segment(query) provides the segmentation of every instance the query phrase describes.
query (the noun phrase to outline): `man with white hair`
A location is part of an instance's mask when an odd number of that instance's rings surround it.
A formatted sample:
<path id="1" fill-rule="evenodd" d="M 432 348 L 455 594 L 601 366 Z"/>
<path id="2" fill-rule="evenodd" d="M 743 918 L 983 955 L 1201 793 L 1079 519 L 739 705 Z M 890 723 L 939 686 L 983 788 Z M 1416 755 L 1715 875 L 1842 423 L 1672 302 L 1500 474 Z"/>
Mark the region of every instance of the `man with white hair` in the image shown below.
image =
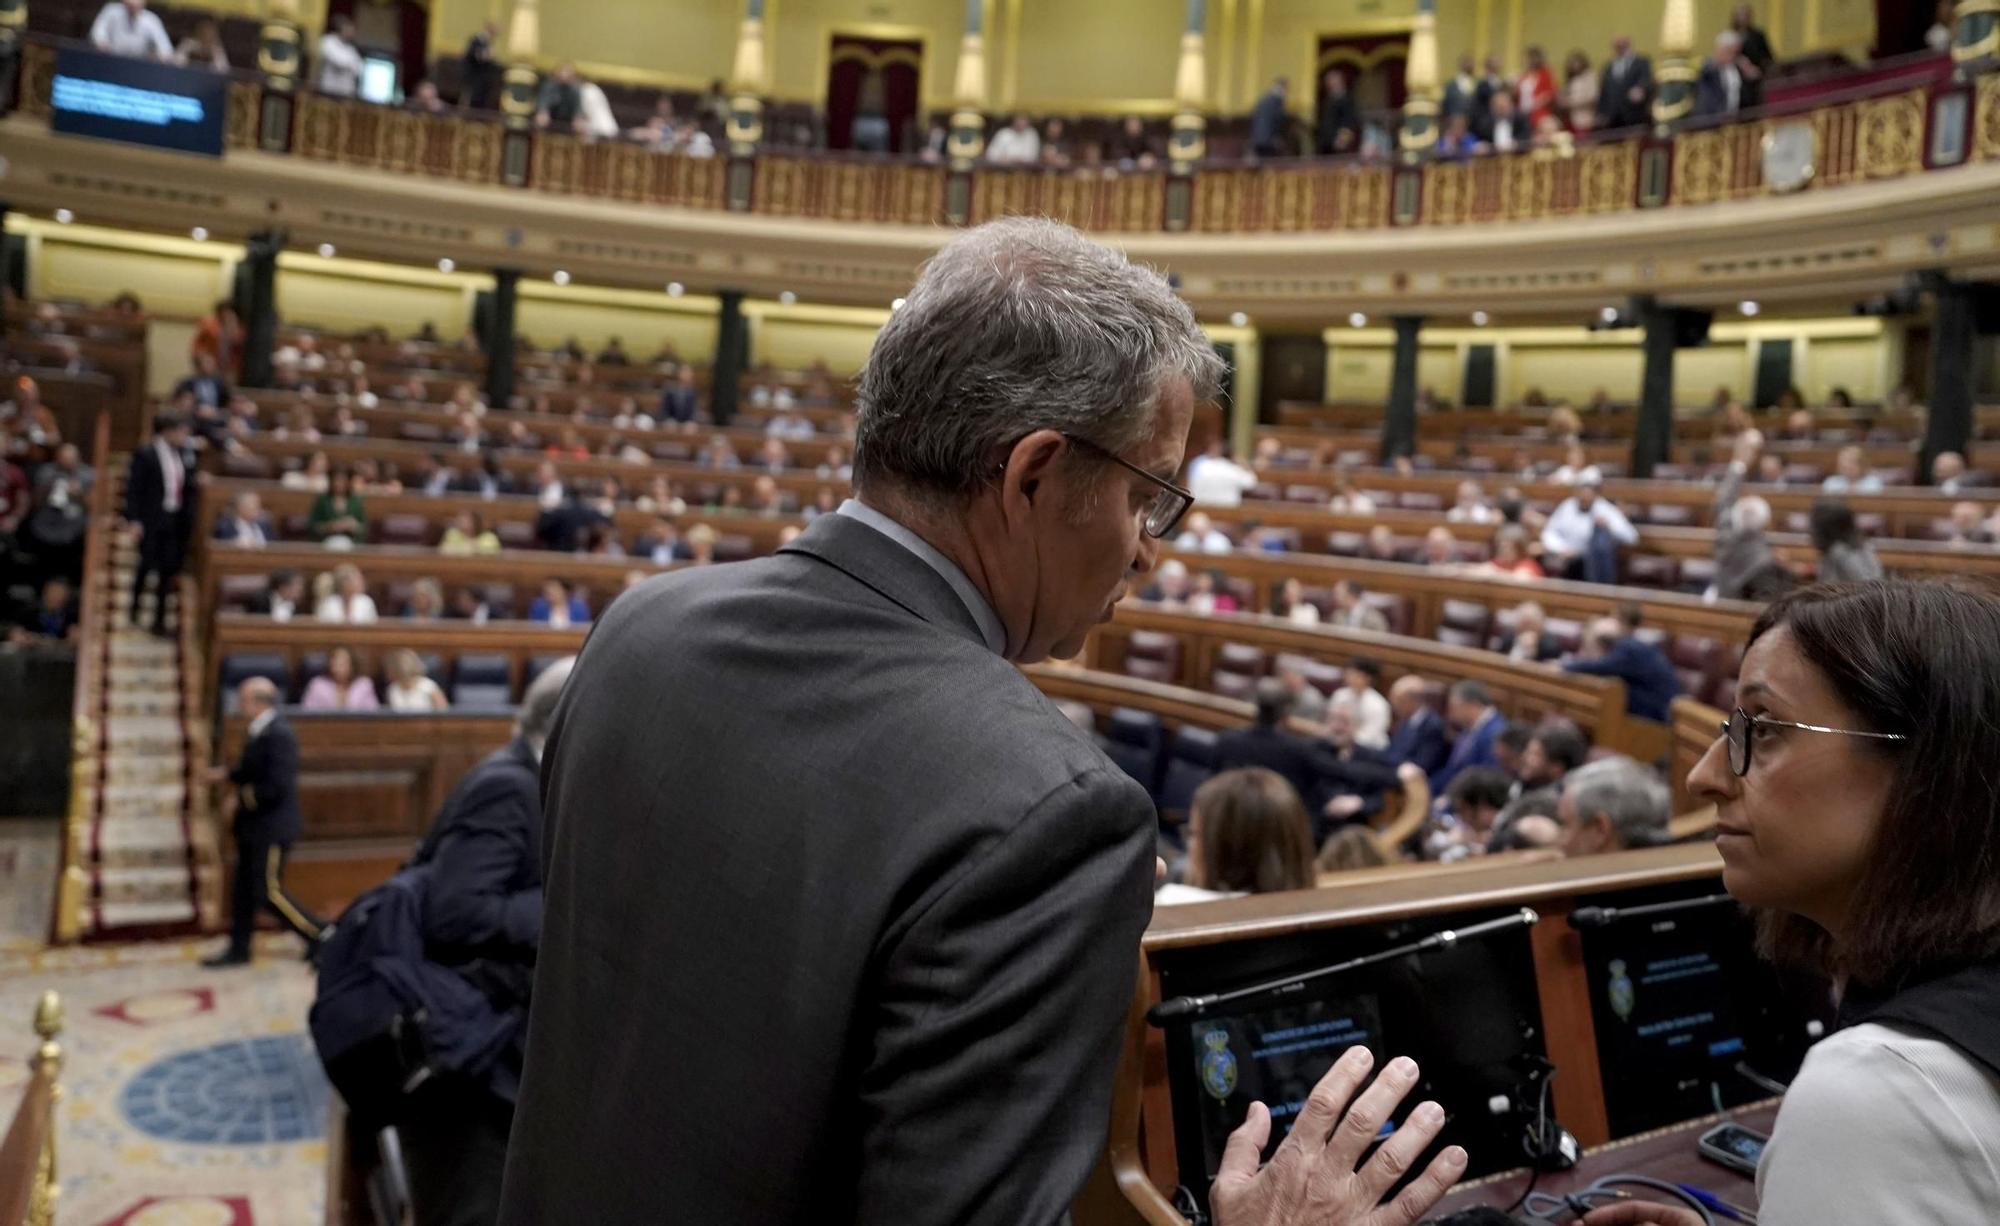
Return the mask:
<path id="1" fill-rule="evenodd" d="M 543 870 L 539 769 L 560 696 L 576 662 L 573 656 L 549 664 L 530 683 L 517 711 L 512 740 L 473 766 L 449 795 L 411 862 L 427 869 L 422 922 L 426 960 L 452 968 L 479 988 L 498 1012 L 522 1015 L 528 1007 L 541 934 Z M 526 1028 L 521 1026 L 483 1079 L 439 1071 L 409 1096 L 397 1124 L 417 1226 L 492 1223 L 498 1214 L 507 1143 L 521 1071 Z"/>
<path id="2" fill-rule="evenodd" d="M 1229 554 L 1234 547 L 1229 537 L 1216 528 L 1206 513 L 1197 511 L 1188 516 L 1184 528 L 1174 541 L 1175 548 L 1209 554 Z"/>
<path id="3" fill-rule="evenodd" d="M 770 558 L 665 573 L 618 597 L 598 620 L 560 705 L 543 766 L 548 874 L 526 1070 L 509 1153 L 501 1226 L 564 1222 L 1010 1224 L 1060 1221 L 1098 1158 L 1155 877 L 1154 803 L 1015 666 L 1075 654 L 1131 587 L 1144 583 L 1193 498 L 1176 484 L 1195 404 L 1214 394 L 1222 363 L 1166 279 L 1054 221 L 1013 217 L 966 231 L 942 246 L 879 333 L 858 384 L 853 497 Z M 1341 1120 L 1360 1057 L 1331 1071 L 1295 1123 L 1286 1156 L 1259 1169 L 1272 1116 L 1252 1106 L 1211 1191 L 1219 1225 L 1416 1219 L 1464 1169 L 1463 1150 L 1449 1149 L 1382 1215 L 1372 1206 L 1439 1131 L 1428 1111 L 1414 1112 L 1367 1165 L 1329 1134 L 1370 1139 L 1416 1077 L 1399 1062 Z"/>
<path id="4" fill-rule="evenodd" d="M 1755 94 L 1752 84 L 1759 76 L 1756 66 L 1740 56 L 1741 36 L 1733 30 L 1724 30 L 1716 36 L 1713 55 L 1702 66 L 1696 81 L 1696 94 L 1693 114 L 1698 117 L 1734 115 L 1745 106 L 1745 99 Z"/>
<path id="5" fill-rule="evenodd" d="M 1595 583 L 1616 583 L 1618 579 L 1618 549 L 1638 543 L 1638 532 L 1614 502 L 1601 496 L 1601 479 L 1592 468 L 1576 483 L 1572 496 L 1562 502 L 1548 518 L 1542 534 L 1544 565 L 1552 576 L 1576 578 Z"/>
<path id="6" fill-rule="evenodd" d="M 1794 586 L 1790 573 L 1775 555 L 1767 536 L 1772 514 L 1768 502 L 1760 496 L 1739 494 L 1751 464 L 1756 461 L 1763 442 L 1760 432 L 1753 429 L 1740 433 L 1734 443 L 1732 458 L 1713 504 L 1715 577 L 1713 593 L 1722 599 L 1770 600 Z"/>
<path id="7" fill-rule="evenodd" d="M 1658 773 L 1628 757 L 1619 756 L 1593 761 L 1571 772 L 1563 782 L 1557 816 L 1564 832 L 1563 851 L 1570 857 L 1655 846 L 1670 842 L 1671 795 Z"/>
<path id="8" fill-rule="evenodd" d="M 286 890 L 282 881 L 286 856 L 302 831 L 302 816 L 298 801 L 298 740 L 280 713 L 278 689 L 270 679 L 256 675 L 241 682 L 237 689 L 238 710 L 248 721 L 243 748 L 235 766 L 213 766 L 207 775 L 211 784 L 229 786 L 223 807 L 231 814 L 236 857 L 228 947 L 202 962 L 203 967 L 214 969 L 248 965 L 252 957 L 251 939 L 257 917 L 267 908 L 314 947 L 324 936 L 329 926 Z"/>

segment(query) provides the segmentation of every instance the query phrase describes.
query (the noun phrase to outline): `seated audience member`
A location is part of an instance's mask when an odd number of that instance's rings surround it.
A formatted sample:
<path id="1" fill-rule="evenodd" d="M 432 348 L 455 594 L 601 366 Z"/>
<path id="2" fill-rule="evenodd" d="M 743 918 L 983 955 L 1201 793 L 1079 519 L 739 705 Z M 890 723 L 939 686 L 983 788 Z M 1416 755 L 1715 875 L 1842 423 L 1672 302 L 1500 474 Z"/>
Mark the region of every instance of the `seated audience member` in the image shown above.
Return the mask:
<path id="1" fill-rule="evenodd" d="M 1609 499 L 1601 496 L 1599 479 L 1593 476 L 1577 483 L 1571 497 L 1563 501 L 1550 516 L 1542 532 L 1543 560 L 1550 573 L 1597 583 L 1617 583 L 1619 567 L 1618 548 L 1637 544 L 1638 534 L 1621 510 Z"/>
<path id="2" fill-rule="evenodd" d="M 705 467 L 719 471 L 734 471 L 742 468 L 742 463 L 729 439 L 723 435 L 714 435 L 702 452 L 699 462 Z"/>
<path id="3" fill-rule="evenodd" d="M 1500 732 L 1495 739 L 1495 759 L 1497 768 L 1505 772 L 1512 778 L 1518 778 L 1520 765 L 1533 731 L 1532 727 L 1524 722 L 1509 720 L 1504 723 Z"/>
<path id="4" fill-rule="evenodd" d="M 563 504 L 567 498 L 567 491 L 553 462 L 544 460 L 537 464 L 531 479 L 530 489 L 543 511 L 551 510 Z"/>
<path id="5" fill-rule="evenodd" d="M 1993 527 L 1987 523 L 1982 509 L 1979 504 L 1969 501 L 1961 501 L 1954 504 L 1950 512 L 1948 543 L 1958 547 L 1995 544 Z"/>
<path id="6" fill-rule="evenodd" d="M 1455 733 L 1449 753 L 1442 764 L 1429 775 L 1433 795 L 1441 795 L 1460 772 L 1471 767 L 1497 765 L 1494 744 L 1506 721 L 1495 706 L 1485 685 L 1477 680 L 1465 679 L 1452 684 L 1447 694 L 1446 721 Z"/>
<path id="7" fill-rule="evenodd" d="M 450 108 L 442 99 L 434 82 L 429 80 L 423 80 L 418 83 L 405 102 L 406 109 L 423 114 L 443 116 L 450 113 Z"/>
<path id="8" fill-rule="evenodd" d="M 1258 484 L 1258 477 L 1254 471 L 1235 462 L 1228 453 L 1222 439 L 1218 437 L 1211 441 L 1205 452 L 1190 461 L 1187 471 L 1188 488 L 1194 495 L 1196 502 L 1213 506 L 1234 507 L 1240 505 L 1244 496 Z"/>
<path id="9" fill-rule="evenodd" d="M 387 709 L 399 713 L 430 713 L 448 709 L 449 701 L 440 687 L 426 673 L 421 660 L 415 651 L 405 648 L 394 651 L 388 659 L 385 669 L 389 681 L 385 689 Z"/>
<path id="10" fill-rule="evenodd" d="M 1402 548 L 1391 528 L 1385 524 L 1376 524 L 1368 531 L 1360 556 L 1371 560 L 1384 561 L 1403 561 Z"/>
<path id="11" fill-rule="evenodd" d="M 708 565 L 716 563 L 715 552 L 718 536 L 714 528 L 704 523 L 698 523 L 688 530 L 685 536 L 687 559 L 694 565 Z"/>
<path id="12" fill-rule="evenodd" d="M 1584 633 L 1581 652 L 1562 665 L 1565 672 L 1614 677 L 1624 681 L 1628 714 L 1665 723 L 1680 688 L 1678 674 L 1660 649 L 1635 637 L 1641 620 L 1638 605 L 1622 605 L 1618 616 L 1594 619 Z"/>
<path id="13" fill-rule="evenodd" d="M 1398 772 L 1416 769 L 1407 765 L 1400 768 L 1389 759 L 1385 751 L 1356 744 L 1351 708 L 1328 709 L 1323 734 L 1311 760 L 1316 777 L 1313 789 L 1306 795 L 1316 844 L 1341 824 L 1371 817 L 1381 810 L 1385 793 L 1398 785 Z"/>
<path id="14" fill-rule="evenodd" d="M 352 653 L 345 646 L 337 646 L 328 653 L 325 672 L 309 681 L 300 704 L 305 710 L 335 710 L 370 711 L 379 709 L 379 700 L 373 683 L 368 678 L 357 675 Z"/>
<path id="15" fill-rule="evenodd" d="M 1328 699 L 1308 679 L 1298 656 L 1281 656 L 1273 673 L 1285 686 L 1292 699 L 1288 714 L 1292 718 L 1318 724 L 1327 717 Z"/>
<path id="16" fill-rule="evenodd" d="M 1317 626 L 1321 620 L 1318 608 L 1304 597 L 1303 585 L 1297 578 L 1289 578 L 1283 581 L 1273 599 L 1270 614 L 1301 626 Z"/>
<path id="17" fill-rule="evenodd" d="M 1783 457 L 1774 453 L 1767 453 L 1758 456 L 1753 478 L 1755 484 L 1783 487 L 1794 484 L 1786 475 L 1786 467 Z"/>
<path id="18" fill-rule="evenodd" d="M 446 617 L 446 606 L 441 585 L 435 578 L 421 577 L 412 584 L 410 598 L 402 611 L 403 620 L 422 622 L 433 622 Z"/>
<path id="19" fill-rule="evenodd" d="M 1500 815 L 1511 799 L 1513 780 L 1503 769 L 1482 766 L 1467 769 L 1459 773 L 1445 793 L 1441 809 L 1428 825 L 1421 839 L 1423 859 L 1446 862 L 1485 852 Z"/>
<path id="20" fill-rule="evenodd" d="M 552 578 L 545 581 L 541 592 L 530 605 L 528 620 L 558 628 L 587 624 L 591 618 L 588 607 L 580 594 L 573 594 L 561 580 Z"/>
<path id="21" fill-rule="evenodd" d="M 986 148 L 986 160 L 995 165 L 1031 165 L 1040 159 L 1040 137 L 1026 113 L 1016 113 L 1005 127 L 994 133 Z"/>
<path id="22" fill-rule="evenodd" d="M 778 487 L 773 477 L 767 474 L 758 476 L 753 483 L 748 509 L 751 513 L 766 517 L 777 517 L 791 513 L 786 503 L 786 496 Z"/>
<path id="23" fill-rule="evenodd" d="M 438 551 L 448 556 L 492 555 L 501 552 L 502 546 L 497 534 L 486 528 L 479 511 L 465 510 L 456 513 L 439 540 Z"/>
<path id="24" fill-rule="evenodd" d="M 1385 867 L 1390 863 L 1382 852 L 1373 833 L 1361 825 L 1348 825 L 1334 831 L 1323 843 L 1315 861 L 1315 868 L 1318 874 L 1333 874 Z"/>
<path id="25" fill-rule="evenodd" d="M 1414 674 L 1407 674 L 1391 684 L 1388 696 L 1395 719 L 1386 753 L 1393 765 L 1414 765 L 1428 776 L 1442 769 L 1450 755 L 1451 748 L 1444 720 L 1425 700 L 1426 681 Z"/>
<path id="26" fill-rule="evenodd" d="M 478 586 L 468 585 L 456 590 L 449 603 L 445 615 L 447 620 L 462 620 L 474 625 L 484 625 L 491 619 L 492 611 Z M 506 610 L 506 616 L 512 617 L 512 610 Z"/>
<path id="27" fill-rule="evenodd" d="M 821 463 L 815 467 L 815 475 L 822 480 L 833 480 L 850 481 L 853 474 L 851 461 L 848 452 L 844 447 L 836 445 L 828 448 L 824 455 Z"/>
<path id="28" fill-rule="evenodd" d="M 675 516 L 685 512 L 687 505 L 673 483 L 664 477 L 654 477 L 634 501 L 635 508 L 643 512 L 663 516 Z"/>
<path id="29" fill-rule="evenodd" d="M 1488 523 L 1496 521 L 1499 517 L 1497 512 L 1487 500 L 1482 487 L 1475 481 L 1464 481 L 1458 485 L 1454 504 L 1447 512 L 1448 522 Z"/>
<path id="30" fill-rule="evenodd" d="M 1714 592 L 1722 599 L 1769 600 L 1794 586 L 1791 572 L 1780 562 L 1766 537 L 1771 520 L 1771 508 L 1763 497 L 1739 495 L 1750 457 L 1756 455 L 1762 440 L 1755 431 L 1747 431 L 1735 441 L 1733 455 L 1714 501 L 1715 542 L 1713 554 L 1716 566 Z"/>
<path id="31" fill-rule="evenodd" d="M 1212 554 L 1227 554 L 1233 550 L 1234 546 L 1229 537 L 1214 527 L 1208 515 L 1199 510 L 1188 515 L 1182 530 L 1174 541 L 1175 548 Z"/>
<path id="32" fill-rule="evenodd" d="M 1801 408 L 1788 413 L 1778 436 L 1787 442 L 1808 443 L 1816 440 L 1818 433 L 1817 421 L 1810 410 Z"/>
<path id="33" fill-rule="evenodd" d="M 1345 474 L 1336 476 L 1332 488 L 1333 492 L 1329 502 L 1329 510 L 1336 515 L 1367 516 L 1375 514 L 1377 509 L 1374 500 L 1366 494 L 1353 488 Z M 1386 531 L 1386 525 L 1376 525 Z"/>
<path id="34" fill-rule="evenodd" d="M 543 873 L 541 855 L 542 816 L 538 767 L 559 698 L 575 661 L 571 657 L 549 666 L 526 688 L 510 742 L 475 765 L 452 790 L 412 860 L 428 872 L 422 931 L 426 959 L 460 973 L 502 1017 L 518 1015 L 527 1008 L 540 934 Z M 481 1077 L 448 1073 L 430 1078 L 411 1097 L 398 1127 L 416 1222 L 493 1222 L 499 1215 L 501 1173 L 526 1041 L 526 1027 L 520 1027 Z"/>
<path id="35" fill-rule="evenodd" d="M 1836 455 L 1835 472 L 1824 479 L 1821 486 L 1823 492 L 1833 494 L 1876 493 L 1884 488 L 1880 477 L 1864 469 L 1864 454 L 1859 446 L 1850 445 L 1841 448 Z"/>
<path id="36" fill-rule="evenodd" d="M 1202 615 L 1237 613 L 1241 611 L 1241 603 L 1218 572 L 1205 570 L 1194 575 L 1186 603 L 1190 610 Z"/>
<path id="37" fill-rule="evenodd" d="M 1334 612 L 1330 624 L 1340 628 L 1359 629 L 1387 634 L 1389 627 L 1385 615 L 1366 601 L 1364 591 L 1356 580 L 1344 579 L 1335 584 L 1333 591 Z"/>
<path id="38" fill-rule="evenodd" d="M 344 563 L 321 577 L 315 588 L 324 588 L 315 606 L 314 615 L 318 621 L 352 624 L 369 624 L 378 620 L 378 611 L 375 602 L 365 589 L 365 580 L 360 570 L 352 564 Z"/>
<path id="39" fill-rule="evenodd" d="M 1389 701 L 1378 689 L 1382 668 L 1373 658 L 1357 656 L 1343 670 L 1342 685 L 1329 700 L 1329 706 L 1346 711 L 1352 723 L 1354 743 L 1369 749 L 1383 750 L 1389 743 L 1393 714 Z"/>
<path id="40" fill-rule="evenodd" d="M 1225 770 L 1199 787 L 1193 797 L 1189 825 L 1187 884 L 1162 886 L 1155 894 L 1155 905 L 1169 905 L 1256 893 L 1310 889 L 1317 885 L 1310 825 L 1298 793 L 1280 774 L 1264 768 Z"/>
<path id="41" fill-rule="evenodd" d="M 630 357 L 623 348 L 621 338 L 612 335 L 594 359 L 597 364 L 623 367 L 630 365 Z"/>
<path id="42" fill-rule="evenodd" d="M 255 614 L 263 614 L 278 622 L 288 622 L 299 612 L 306 593 L 304 577 L 298 572 L 287 568 L 271 574 L 265 590 L 251 597 L 248 602 L 248 612 Z"/>
<path id="43" fill-rule="evenodd" d="M 589 556 L 618 558 L 626 556 L 625 550 L 617 537 L 614 524 L 608 520 L 598 520 L 589 525 L 583 532 L 578 551 Z"/>
<path id="44" fill-rule="evenodd" d="M 1449 528 L 1438 526 L 1430 529 L 1425 535 L 1421 560 L 1424 565 L 1433 568 L 1457 567 L 1459 559 L 1456 538 Z"/>
<path id="45" fill-rule="evenodd" d="M 678 371 L 673 382 L 663 390 L 657 417 L 663 425 L 670 422 L 678 425 L 691 427 L 698 419 L 700 407 L 699 395 L 693 367 L 684 365 Z"/>
<path id="46" fill-rule="evenodd" d="M 308 516 L 308 532 L 313 539 L 328 547 L 339 548 L 351 547 L 366 535 L 367 514 L 364 501 L 354 486 L 354 473 L 344 466 L 330 473 L 326 489 L 315 498 Z"/>
<path id="47" fill-rule="evenodd" d="M 229 72 L 230 65 L 216 21 L 209 17 L 203 17 L 197 21 L 192 34 L 180 42 L 175 51 L 175 59 L 184 66 L 223 73 Z"/>
<path id="48" fill-rule="evenodd" d="M 231 388 L 220 372 L 215 356 L 207 352 L 198 352 L 193 355 L 193 371 L 174 386 L 171 395 L 176 398 L 186 394 L 192 395 L 197 408 L 220 409 L 228 405 L 232 398 Z"/>
<path id="49" fill-rule="evenodd" d="M 8 628 L 6 642 L 18 646 L 40 645 L 45 646 L 74 642 L 78 627 L 78 609 L 72 586 L 67 578 L 58 575 L 48 577 L 42 584 L 37 602 L 20 613 L 13 625 Z"/>
<path id="50" fill-rule="evenodd" d="M 1516 607 L 1513 613 L 1513 629 L 1501 632 L 1494 648 L 1511 659 L 1529 662 L 1551 661 L 1561 658 L 1563 651 L 1560 641 L 1545 630 L 1546 614 L 1541 605 L 1533 601 L 1527 601 Z"/>
<path id="51" fill-rule="evenodd" d="M 1819 556 L 1817 579 L 1822 583 L 1869 581 L 1883 578 L 1884 570 L 1872 547 L 1861 533 L 1852 510 L 1845 503 L 1820 498 L 1810 507 L 1808 525 L 1809 537 Z"/>
<path id="52" fill-rule="evenodd" d="M 686 557 L 680 535 L 672 520 L 663 516 L 642 532 L 636 543 L 635 556 L 646 558 L 656 565 L 663 566 Z"/>
<path id="53" fill-rule="evenodd" d="M 1966 485 L 1965 462 L 1963 456 L 1954 451 L 1946 451 L 1938 454 L 1933 461 L 1931 473 L 1933 489 L 1941 495 L 1956 496 Z"/>
<path id="54" fill-rule="evenodd" d="M 1529 536 L 1526 530 L 1518 524 L 1506 524 L 1497 531 L 1493 539 L 1492 558 L 1474 568 L 1474 573 L 1478 575 L 1528 581 L 1539 580 L 1545 577 L 1542 565 L 1528 553 Z"/>
<path id="55" fill-rule="evenodd" d="M 1525 851 L 1544 852 L 1559 858 L 1564 833 L 1558 815 L 1560 804 L 1559 788 L 1549 787 L 1528 790 L 1507 805 L 1496 820 L 1486 848 L 1488 854 Z"/>
<path id="56" fill-rule="evenodd" d="M 216 542 L 242 548 L 260 548 L 276 537 L 269 516 L 262 510 L 260 496 L 254 491 L 244 491 L 237 495 L 228 509 L 218 516 L 212 536 Z"/>
<path id="57" fill-rule="evenodd" d="M 1191 579 L 1186 565 L 1177 558 L 1167 558 L 1159 562 L 1153 572 L 1151 582 L 1138 592 L 1139 599 L 1175 606 L 1184 606 L 1191 589 Z"/>
<path id="58" fill-rule="evenodd" d="M 1103 160 L 1123 170 L 1138 169 L 1149 169 L 1157 163 L 1158 157 L 1154 144 L 1145 129 L 1144 119 L 1136 115 L 1129 115 L 1124 118 L 1117 133 L 1104 143 L 1102 151 Z"/>
<path id="59" fill-rule="evenodd" d="M 90 28 L 89 37 L 92 47 L 107 54 L 171 63 L 175 62 L 175 53 L 160 17 L 146 7 L 145 0 L 108 0 L 99 11 Z"/>
<path id="60" fill-rule="evenodd" d="M 1548 717 L 1532 729 L 1516 773 L 1523 792 L 1559 786 L 1564 777 L 1587 762 L 1590 748 L 1589 740 L 1574 722 L 1560 717 Z"/>
<path id="61" fill-rule="evenodd" d="M 1585 764 L 1568 774 L 1561 790 L 1558 815 L 1564 834 L 1563 851 L 1571 857 L 1656 846 L 1672 841 L 1668 826 L 1671 813 L 1670 789 L 1656 771 L 1622 755 Z"/>
<path id="62" fill-rule="evenodd" d="M 1315 744 L 1311 738 L 1288 731 L 1284 725 L 1293 705 L 1293 694 L 1282 680 L 1269 676 L 1259 681 L 1254 689 L 1255 721 L 1251 727 L 1226 731 L 1217 737 L 1216 762 L 1218 771 L 1249 766 L 1265 767 L 1280 774 L 1301 797 L 1310 793 L 1316 778 L 1312 763 Z"/>

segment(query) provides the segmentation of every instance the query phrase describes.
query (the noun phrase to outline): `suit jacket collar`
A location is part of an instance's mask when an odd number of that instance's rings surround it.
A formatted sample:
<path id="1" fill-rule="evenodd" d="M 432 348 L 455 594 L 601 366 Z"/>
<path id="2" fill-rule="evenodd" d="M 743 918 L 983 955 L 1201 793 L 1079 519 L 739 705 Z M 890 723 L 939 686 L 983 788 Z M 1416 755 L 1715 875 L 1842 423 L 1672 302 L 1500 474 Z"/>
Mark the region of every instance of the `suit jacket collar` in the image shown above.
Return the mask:
<path id="1" fill-rule="evenodd" d="M 781 554 L 801 554 L 831 565 L 926 622 L 964 638 L 985 649 L 987 644 L 974 618 L 952 587 L 928 564 L 900 544 L 859 520 L 839 515 L 821 515 L 789 545 L 777 551 Z"/>

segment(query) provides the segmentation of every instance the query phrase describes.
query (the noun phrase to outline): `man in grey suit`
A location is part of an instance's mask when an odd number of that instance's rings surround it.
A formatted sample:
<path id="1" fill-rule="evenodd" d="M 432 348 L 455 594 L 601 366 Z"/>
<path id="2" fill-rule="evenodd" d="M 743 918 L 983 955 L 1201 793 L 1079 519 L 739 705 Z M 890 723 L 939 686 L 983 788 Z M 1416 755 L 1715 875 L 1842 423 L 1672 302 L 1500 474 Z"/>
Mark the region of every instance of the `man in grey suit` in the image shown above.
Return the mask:
<path id="1" fill-rule="evenodd" d="M 860 382 L 853 499 L 770 559 L 665 574 L 622 595 L 599 620 L 563 696 L 544 757 L 545 905 L 524 1080 L 510 1145 L 501 1219 L 506 1226 L 553 1223 L 1047 1223 L 1062 1220 L 1104 1143 L 1112 1076 L 1150 904 L 1156 826 L 1151 802 L 1013 666 L 1076 652 L 1132 584 L 1141 582 L 1192 497 L 1175 485 L 1195 401 L 1213 395 L 1220 365 L 1189 311 L 1161 278 L 1055 222 L 1014 218 L 972 230 L 943 247 L 878 337 Z M 1225 1226 L 1275 1223 L 1269 1205 L 1301 1202 L 1303 1180 L 1324 1161 L 1302 1143 L 1261 1173 L 1249 1125 L 1221 1199 L 1239 1208 Z M 1318 1182 L 1369 1212 L 1394 1173 L 1364 1188 L 1351 1156 Z M 1327 1130 L 1358 1082 L 1322 1086 Z M 1378 1078 L 1377 1098 L 1408 1091 L 1400 1076 Z M 1456 1170 L 1416 1189 L 1433 1200 Z"/>

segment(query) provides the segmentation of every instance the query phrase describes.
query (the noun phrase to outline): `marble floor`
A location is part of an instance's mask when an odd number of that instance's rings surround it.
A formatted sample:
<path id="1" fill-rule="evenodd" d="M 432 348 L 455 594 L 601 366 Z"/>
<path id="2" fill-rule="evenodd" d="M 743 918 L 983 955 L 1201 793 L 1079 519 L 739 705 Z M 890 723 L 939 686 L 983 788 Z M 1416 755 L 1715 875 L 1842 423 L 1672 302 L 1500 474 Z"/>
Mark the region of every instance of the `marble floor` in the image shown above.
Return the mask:
<path id="1" fill-rule="evenodd" d="M 276 933 L 258 938 L 258 959 L 250 967 L 206 972 L 197 961 L 217 946 L 211 941 L 47 948 L 9 931 L 0 945 L 0 1120 L 11 1119 L 35 1041 L 31 1026 L 35 1003 L 45 988 L 60 992 L 65 1014 L 58 1142 L 61 1226 L 309 1226 L 322 1218 L 327 1089 L 304 1026 L 314 984 L 296 938 Z"/>

